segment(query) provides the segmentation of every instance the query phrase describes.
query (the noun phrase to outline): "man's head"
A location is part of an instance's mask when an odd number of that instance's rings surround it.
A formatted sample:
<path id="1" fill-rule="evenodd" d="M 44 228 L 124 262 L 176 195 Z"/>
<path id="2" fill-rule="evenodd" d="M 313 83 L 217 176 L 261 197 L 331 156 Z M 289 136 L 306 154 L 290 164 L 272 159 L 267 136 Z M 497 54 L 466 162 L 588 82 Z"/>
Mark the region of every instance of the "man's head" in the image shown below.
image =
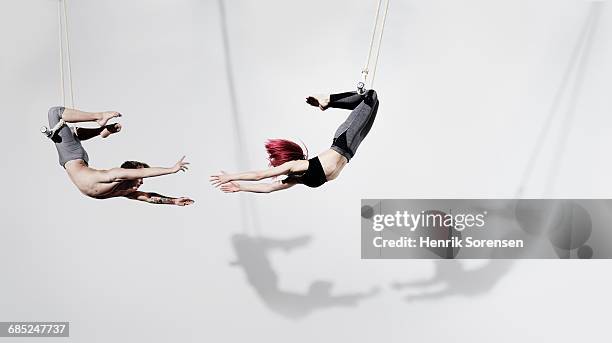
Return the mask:
<path id="1" fill-rule="evenodd" d="M 145 163 L 137 161 L 125 161 L 121 166 L 121 168 L 128 169 L 132 169 L 149 168 L 149 165 Z M 124 181 L 127 185 L 127 187 L 136 190 L 143 184 L 143 180 L 142 178 L 140 179 L 125 181 Z"/>

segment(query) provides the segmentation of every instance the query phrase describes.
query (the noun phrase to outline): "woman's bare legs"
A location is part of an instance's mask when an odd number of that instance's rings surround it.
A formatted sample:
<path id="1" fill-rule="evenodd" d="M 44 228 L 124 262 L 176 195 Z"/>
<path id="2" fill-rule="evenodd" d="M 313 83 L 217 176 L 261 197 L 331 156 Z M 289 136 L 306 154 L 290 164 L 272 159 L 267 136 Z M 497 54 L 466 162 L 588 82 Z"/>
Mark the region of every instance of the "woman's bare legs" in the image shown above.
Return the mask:
<path id="1" fill-rule="evenodd" d="M 117 112 L 112 111 L 106 112 L 87 112 L 81 111 L 74 109 L 66 108 L 62 114 L 62 118 L 65 122 L 69 123 L 86 122 L 97 122 L 101 127 L 105 126 L 110 119 L 121 116 L 121 114 Z"/>
<path id="2" fill-rule="evenodd" d="M 318 107 L 323 111 L 327 109 L 329 105 L 330 99 L 330 95 L 328 94 L 326 95 L 317 95 L 309 96 L 306 98 L 306 102 L 311 105 L 311 106 Z"/>
<path id="3" fill-rule="evenodd" d="M 113 124 L 109 124 L 102 127 L 96 128 L 87 128 L 75 127 L 75 133 L 78 139 L 82 141 L 90 139 L 99 135 L 103 138 L 106 138 L 112 134 L 119 132 L 122 128 L 121 124 L 117 123 Z"/>

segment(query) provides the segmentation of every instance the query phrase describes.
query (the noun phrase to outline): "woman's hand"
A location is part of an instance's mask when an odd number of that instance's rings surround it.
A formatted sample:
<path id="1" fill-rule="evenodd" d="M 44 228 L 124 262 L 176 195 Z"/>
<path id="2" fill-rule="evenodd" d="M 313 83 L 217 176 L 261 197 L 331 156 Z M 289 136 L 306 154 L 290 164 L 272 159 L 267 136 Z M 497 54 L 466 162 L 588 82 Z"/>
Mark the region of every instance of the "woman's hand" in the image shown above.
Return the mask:
<path id="1" fill-rule="evenodd" d="M 229 193 L 238 192 L 240 191 L 240 187 L 239 183 L 232 181 L 226 183 L 221 185 L 220 189 L 225 193 Z"/>
<path id="2" fill-rule="evenodd" d="M 185 156 L 183 156 L 172 168 L 171 166 L 171 171 L 174 173 L 176 173 L 180 171 L 184 171 L 188 170 L 188 169 L 187 165 L 191 164 L 188 162 L 184 162 Z"/>
<path id="3" fill-rule="evenodd" d="M 191 199 L 186 197 L 182 197 L 174 199 L 174 204 L 178 206 L 185 206 L 192 205 L 194 202 L 195 201 Z"/>
<path id="4" fill-rule="evenodd" d="M 229 182 L 233 181 L 230 175 L 229 175 L 224 171 L 219 172 L 221 173 L 211 175 L 209 181 L 210 181 L 212 186 L 217 187 L 218 187 Z"/>

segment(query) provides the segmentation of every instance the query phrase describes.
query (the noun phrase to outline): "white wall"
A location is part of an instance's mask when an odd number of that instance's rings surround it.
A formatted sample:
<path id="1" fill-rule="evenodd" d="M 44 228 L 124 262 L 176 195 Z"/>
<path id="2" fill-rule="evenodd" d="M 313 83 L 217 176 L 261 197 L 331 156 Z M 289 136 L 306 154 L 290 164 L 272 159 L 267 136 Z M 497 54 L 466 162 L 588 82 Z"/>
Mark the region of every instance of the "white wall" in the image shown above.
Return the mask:
<path id="1" fill-rule="evenodd" d="M 139 159 L 154 165 L 169 165 L 185 153 L 194 167 L 186 174 L 145 181 L 145 188 L 163 193 L 192 196 L 197 202 L 190 208 L 174 208 L 133 203 L 121 199 L 98 201 L 82 197 L 59 168 L 53 146 L 38 133 L 49 107 L 59 103 L 57 4 L 54 0 L 1 1 L 0 5 L 1 69 L 0 94 L 6 128 L 0 136 L 3 155 L 2 238 L 0 242 L 0 320 L 70 320 L 73 342 L 187 342 L 251 340 L 272 342 L 353 341 L 399 342 L 428 339 L 514 342 L 518 340 L 590 341 L 607 334 L 605 307 L 610 306 L 608 261 L 518 261 L 503 273 L 453 275 L 454 281 L 468 281 L 466 294 L 405 303 L 405 293 L 392 290 L 392 282 L 425 279 L 435 271 L 432 261 L 360 261 L 358 208 L 360 198 L 467 197 L 513 197 L 540 129 L 555 102 L 555 93 L 563 84 L 567 87 L 526 196 L 605 198 L 612 192 L 610 147 L 612 58 L 610 6 L 599 7 L 599 23 L 579 73 L 562 80 L 592 4 L 582 0 L 392 0 L 376 81 L 381 103 L 376 124 L 341 178 L 317 190 L 302 188 L 271 195 L 250 197 L 257 210 L 244 214 L 238 196 L 220 194 L 208 185 L 208 175 L 222 168 L 233 170 L 237 164 L 218 2 L 211 0 L 147 0 L 70 0 L 72 58 L 77 106 L 85 110 L 118 110 L 125 114 L 122 133 L 109 139 L 85 142 L 93 167 L 110 168 L 127 159 Z M 341 111 L 317 112 L 302 101 L 311 92 L 352 90 L 366 56 L 375 1 L 275 1 L 233 0 L 226 7 L 239 112 L 248 154 L 239 157 L 252 168 L 266 167 L 263 140 L 276 137 L 301 138 L 314 153 L 329 147 L 334 130 L 347 114 Z M 269 238 L 289 238 L 307 235 L 313 240 L 297 250 L 264 254 L 258 245 L 235 249 L 230 238 L 238 233 L 256 234 Z M 307 297 L 308 286 L 315 280 L 330 280 L 335 295 L 365 292 L 379 286 L 379 294 L 352 307 L 334 306 L 329 299 Z M 552 190 L 544 190 L 564 116 L 571 110 L 575 98 L 574 118 Z M 230 266 L 238 252 L 248 257 L 249 280 L 244 268 Z M 254 214 L 260 224 L 242 226 Z M 302 313 L 301 318 L 288 318 L 287 313 Z"/>

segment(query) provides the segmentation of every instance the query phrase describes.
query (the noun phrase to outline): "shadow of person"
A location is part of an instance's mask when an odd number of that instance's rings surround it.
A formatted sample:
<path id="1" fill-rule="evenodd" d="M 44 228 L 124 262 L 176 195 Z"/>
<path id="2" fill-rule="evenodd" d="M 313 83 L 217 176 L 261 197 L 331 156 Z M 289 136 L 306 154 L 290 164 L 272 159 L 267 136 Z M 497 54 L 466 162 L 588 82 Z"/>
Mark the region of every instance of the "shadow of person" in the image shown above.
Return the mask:
<path id="1" fill-rule="evenodd" d="M 267 307 L 272 311 L 287 318 L 298 319 L 306 316 L 319 309 L 334 307 L 354 307 L 361 301 L 377 294 L 379 290 L 374 288 L 366 292 L 337 295 L 332 294 L 333 283 L 328 281 L 320 280 L 313 281 L 305 293 L 287 291 L 279 289 L 279 280 L 277 272 L 273 269 L 268 255 L 271 250 L 282 250 L 289 252 L 297 248 L 307 245 L 311 240 L 311 236 L 301 236 L 289 239 L 275 239 L 263 237 L 254 237 L 243 234 L 237 234 L 230 238 L 238 259 L 230 265 L 241 267 L 245 272 L 248 282 Z"/>
<path id="2" fill-rule="evenodd" d="M 434 260 L 435 274 L 429 279 L 404 282 L 395 282 L 390 285 L 395 290 L 409 289 L 413 292 L 404 297 L 406 301 L 428 300 L 453 296 L 461 296 L 470 297 L 482 295 L 491 291 L 511 269 L 517 259 L 525 255 L 526 251 L 512 249 L 506 250 L 494 249 L 485 264 L 475 269 L 466 268 L 459 260 L 452 259 Z M 529 249 L 539 249 L 547 243 L 543 240 L 537 240 Z M 521 236 L 509 235 L 502 238 L 525 238 L 527 234 L 523 233 Z"/>
<path id="3" fill-rule="evenodd" d="M 515 260 L 507 259 L 500 260 L 488 260 L 486 264 L 476 269 L 467 269 L 458 260 L 438 260 L 434 261 L 435 267 L 435 274 L 430 279 L 399 283 L 400 282 L 393 283 L 392 287 L 397 290 L 408 289 L 417 290 L 417 293 L 405 296 L 406 301 L 426 300 L 457 295 L 462 296 L 477 296 L 491 291 L 495 286 L 511 268 Z"/>

